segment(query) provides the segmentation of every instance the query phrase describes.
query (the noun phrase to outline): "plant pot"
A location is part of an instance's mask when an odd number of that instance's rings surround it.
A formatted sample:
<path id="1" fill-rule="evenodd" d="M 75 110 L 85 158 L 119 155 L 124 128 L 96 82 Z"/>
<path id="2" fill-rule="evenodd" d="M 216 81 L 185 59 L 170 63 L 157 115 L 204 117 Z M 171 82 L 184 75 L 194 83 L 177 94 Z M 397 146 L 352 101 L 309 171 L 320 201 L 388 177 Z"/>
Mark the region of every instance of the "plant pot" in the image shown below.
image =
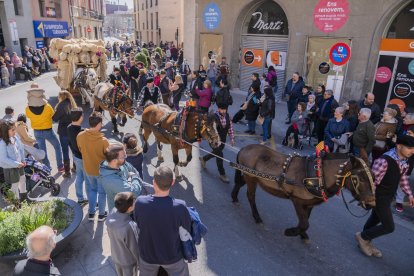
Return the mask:
<path id="1" fill-rule="evenodd" d="M 58 255 L 66 246 L 70 240 L 73 234 L 79 226 L 83 218 L 83 210 L 81 206 L 76 202 L 72 200 L 67 198 L 57 197 L 51 198 L 38 198 L 34 201 L 41 202 L 58 199 L 62 201 L 68 206 L 73 209 L 74 214 L 72 222 L 68 226 L 65 230 L 63 230 L 60 234 L 56 236 L 56 246 L 52 253 L 52 257 Z M 22 249 L 22 250 L 7 254 L 7 255 L 0 256 L 0 262 L 5 262 L 10 264 L 11 263 L 23 259 L 27 257 L 27 249 Z"/>

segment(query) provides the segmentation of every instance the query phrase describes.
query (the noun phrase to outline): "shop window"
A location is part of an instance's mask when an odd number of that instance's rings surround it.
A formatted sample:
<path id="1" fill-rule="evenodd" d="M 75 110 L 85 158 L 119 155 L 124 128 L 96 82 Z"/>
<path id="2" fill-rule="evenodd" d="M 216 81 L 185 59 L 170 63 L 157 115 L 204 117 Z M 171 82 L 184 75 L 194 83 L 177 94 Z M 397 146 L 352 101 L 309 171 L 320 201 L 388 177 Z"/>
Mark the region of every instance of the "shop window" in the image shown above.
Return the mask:
<path id="1" fill-rule="evenodd" d="M 288 35 L 288 21 L 286 15 L 283 10 L 278 4 L 273 1 L 267 1 L 258 7 L 252 10 L 250 15 L 250 19 L 245 20 L 244 33 L 254 34 L 275 35 Z"/>
<path id="2" fill-rule="evenodd" d="M 414 1 L 413 1 L 405 7 L 396 17 L 391 24 L 386 36 L 387 38 L 400 39 L 414 39 Z"/>
<path id="3" fill-rule="evenodd" d="M 15 11 L 15 15 L 22 16 L 23 16 L 23 11 L 22 0 L 13 0 L 14 9 Z"/>
<path id="4" fill-rule="evenodd" d="M 330 89 L 334 91 L 335 100 L 340 100 L 342 88 L 347 68 L 347 64 L 340 66 L 333 65 L 329 58 L 330 50 L 334 44 L 341 42 L 351 45 L 351 40 L 346 38 L 327 38 L 311 37 L 308 41 L 308 46 L 306 56 L 305 83 L 315 89 L 316 89 L 319 84 L 325 85 L 326 89 Z"/>

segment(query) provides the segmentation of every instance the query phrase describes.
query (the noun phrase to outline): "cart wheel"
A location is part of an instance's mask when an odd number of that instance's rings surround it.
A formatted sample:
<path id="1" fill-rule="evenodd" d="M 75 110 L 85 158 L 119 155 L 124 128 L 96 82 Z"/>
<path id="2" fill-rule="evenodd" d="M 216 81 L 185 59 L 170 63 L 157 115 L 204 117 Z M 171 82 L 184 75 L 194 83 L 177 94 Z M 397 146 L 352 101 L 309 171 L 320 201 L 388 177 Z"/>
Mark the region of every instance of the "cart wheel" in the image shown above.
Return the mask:
<path id="1" fill-rule="evenodd" d="M 52 188 L 51 193 L 52 196 L 56 196 L 59 195 L 60 191 L 60 189 L 61 189 L 59 184 L 52 184 Z"/>

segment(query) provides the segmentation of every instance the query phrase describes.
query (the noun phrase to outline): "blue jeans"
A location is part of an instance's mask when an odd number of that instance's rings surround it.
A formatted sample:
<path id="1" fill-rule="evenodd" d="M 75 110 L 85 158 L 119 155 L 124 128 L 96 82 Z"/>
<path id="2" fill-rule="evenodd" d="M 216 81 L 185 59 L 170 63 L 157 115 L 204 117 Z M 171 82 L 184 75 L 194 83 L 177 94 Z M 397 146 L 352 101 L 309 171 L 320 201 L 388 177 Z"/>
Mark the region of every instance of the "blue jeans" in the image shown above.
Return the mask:
<path id="1" fill-rule="evenodd" d="M 215 95 L 216 88 L 215 90 L 216 86 L 216 82 L 215 84 L 216 79 L 214 78 L 207 78 L 211 81 L 212 85 L 212 90 Z"/>
<path id="2" fill-rule="evenodd" d="M 37 142 L 39 146 L 39 148 L 45 151 L 45 157 L 43 161 L 44 164 L 50 167 L 50 162 L 48 158 L 46 146 L 46 141 L 50 142 L 54 148 L 56 157 L 57 167 L 60 168 L 63 166 L 62 156 L 62 152 L 60 144 L 56 134 L 55 133 L 52 129 L 48 129 L 50 130 L 34 130 L 34 135 Z"/>
<path id="3" fill-rule="evenodd" d="M 69 162 L 70 161 L 69 156 L 69 141 L 66 135 L 59 135 L 59 138 L 62 151 L 63 159 L 63 161 L 65 161 Z"/>
<path id="4" fill-rule="evenodd" d="M 269 125 L 271 121 L 271 118 L 269 117 L 265 117 L 262 127 L 263 129 L 263 141 L 266 141 L 270 135 L 269 132 Z"/>
<path id="5" fill-rule="evenodd" d="M 89 204 L 89 211 L 88 209 L 89 214 L 95 214 L 96 201 L 97 202 L 98 200 L 99 214 L 99 215 L 103 215 L 105 213 L 106 203 L 106 194 L 102 185 L 99 179 L 99 176 L 93 176 L 87 175 L 85 172 L 85 175 L 87 179 L 86 183 L 86 187 Z"/>
<path id="6" fill-rule="evenodd" d="M 89 186 L 88 185 L 87 183 L 88 179 L 89 178 L 85 177 L 85 173 L 83 169 L 83 163 L 82 159 L 76 158 L 78 157 L 73 156 L 73 160 L 75 164 L 76 168 L 76 173 L 75 186 L 76 194 L 78 201 L 82 201 L 85 199 L 83 191 L 83 183 L 85 180 L 85 187 Z"/>
<path id="7" fill-rule="evenodd" d="M 251 132 L 255 132 L 256 122 L 256 120 L 249 120 L 248 123 L 248 130 L 253 131 Z"/>

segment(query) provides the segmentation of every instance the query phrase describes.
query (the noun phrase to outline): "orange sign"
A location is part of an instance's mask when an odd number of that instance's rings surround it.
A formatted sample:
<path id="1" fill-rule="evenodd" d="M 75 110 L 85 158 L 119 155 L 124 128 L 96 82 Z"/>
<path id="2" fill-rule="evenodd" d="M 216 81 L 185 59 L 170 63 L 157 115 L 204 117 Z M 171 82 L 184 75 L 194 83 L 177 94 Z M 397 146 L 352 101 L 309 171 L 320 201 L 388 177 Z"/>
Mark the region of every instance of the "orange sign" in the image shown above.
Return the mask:
<path id="1" fill-rule="evenodd" d="M 403 52 L 413 52 L 414 54 L 414 40 L 410 39 L 382 39 L 380 47 L 381 52 L 382 51 L 386 51 Z"/>
<path id="2" fill-rule="evenodd" d="M 263 67 L 263 61 L 265 57 L 264 56 L 264 51 L 261 49 L 257 49 L 245 48 L 243 49 L 242 60 L 242 64 L 246 66 L 248 66 L 259 67 L 259 68 Z"/>

